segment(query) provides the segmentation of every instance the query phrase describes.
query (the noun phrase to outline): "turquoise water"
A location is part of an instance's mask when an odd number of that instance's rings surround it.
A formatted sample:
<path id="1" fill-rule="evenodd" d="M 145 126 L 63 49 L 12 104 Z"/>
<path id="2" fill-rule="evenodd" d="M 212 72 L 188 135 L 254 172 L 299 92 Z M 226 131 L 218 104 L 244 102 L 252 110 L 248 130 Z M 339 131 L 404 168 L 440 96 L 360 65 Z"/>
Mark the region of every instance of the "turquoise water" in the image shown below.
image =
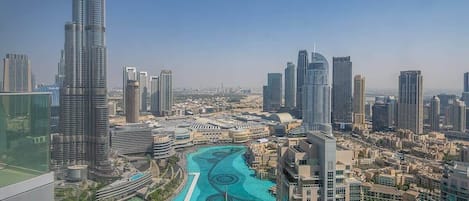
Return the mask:
<path id="1" fill-rule="evenodd" d="M 143 176 L 144 176 L 144 174 L 140 172 L 138 173 L 137 173 L 130 177 L 130 181 L 134 181 L 137 180 Z"/>
<path id="2" fill-rule="evenodd" d="M 258 179 L 254 177 L 254 171 L 249 169 L 242 156 L 247 149 L 242 146 L 218 146 L 216 147 L 211 147 L 199 148 L 197 152 L 187 155 L 188 172 L 199 172 L 200 176 L 198 180 L 190 201 L 224 201 L 226 197 L 230 201 L 273 201 L 276 199 L 267 190 L 276 184 L 272 182 Z M 175 199 L 175 201 L 183 201 L 195 176 L 189 175 L 188 181 L 182 191 Z"/>

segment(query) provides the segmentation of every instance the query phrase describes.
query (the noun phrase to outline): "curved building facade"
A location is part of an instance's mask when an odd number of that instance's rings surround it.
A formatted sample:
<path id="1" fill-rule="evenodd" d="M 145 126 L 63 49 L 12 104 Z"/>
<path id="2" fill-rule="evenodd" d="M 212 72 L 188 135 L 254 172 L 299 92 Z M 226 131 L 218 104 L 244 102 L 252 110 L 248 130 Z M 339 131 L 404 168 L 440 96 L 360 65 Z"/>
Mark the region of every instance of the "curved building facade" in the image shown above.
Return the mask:
<path id="1" fill-rule="evenodd" d="M 96 200 L 117 200 L 125 197 L 129 195 L 134 193 L 140 189 L 141 189 L 147 185 L 151 184 L 152 180 L 151 179 L 151 175 L 148 171 L 144 173 L 138 173 L 127 180 L 122 181 L 122 180 L 117 181 L 101 189 L 96 192 Z"/>
<path id="2" fill-rule="evenodd" d="M 153 144 L 153 151 L 154 159 L 165 159 L 170 157 L 174 155 L 175 154 L 174 147 L 173 148 L 174 140 L 169 136 L 171 135 L 163 134 L 156 134 L 158 135 L 154 135 Z"/>
<path id="3" fill-rule="evenodd" d="M 233 143 L 244 143 L 248 141 L 249 141 L 250 137 L 250 132 L 246 129 L 230 129 L 229 132 L 229 134 L 233 141 Z"/>
<path id="4" fill-rule="evenodd" d="M 312 62 L 308 66 L 306 73 L 303 97 L 303 121 L 305 128 L 309 131 L 319 131 L 330 134 L 332 133 L 331 124 L 330 126 L 331 116 L 330 93 L 331 89 L 329 83 L 329 66 L 326 58 L 322 55 L 316 52 L 312 53 Z"/>

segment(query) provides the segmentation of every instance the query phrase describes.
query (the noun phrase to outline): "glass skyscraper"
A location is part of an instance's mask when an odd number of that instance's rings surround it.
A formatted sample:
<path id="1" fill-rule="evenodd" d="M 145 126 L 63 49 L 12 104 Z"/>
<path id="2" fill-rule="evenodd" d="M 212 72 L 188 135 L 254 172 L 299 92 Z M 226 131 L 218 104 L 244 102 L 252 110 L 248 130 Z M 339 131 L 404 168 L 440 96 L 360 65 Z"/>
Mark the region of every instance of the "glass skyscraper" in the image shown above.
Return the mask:
<path id="1" fill-rule="evenodd" d="M 345 57 L 333 57 L 332 95 L 332 113 L 333 123 L 344 124 L 350 124 L 352 121 L 352 63 L 349 56 Z"/>
<path id="2" fill-rule="evenodd" d="M 106 71 L 107 63 L 107 53 L 105 39 L 105 0 L 73 0 L 73 20 L 65 25 L 65 78 L 61 91 L 60 106 L 61 110 L 60 121 L 60 135 L 54 138 L 54 163 L 59 167 L 65 167 L 71 165 L 88 165 L 91 175 L 98 176 L 105 176 L 112 173 L 111 165 L 108 159 L 108 119 Z"/>
<path id="3" fill-rule="evenodd" d="M 331 89 L 328 81 L 329 75 L 329 66 L 326 58 L 321 54 L 314 52 L 312 55 L 312 61 L 307 68 L 303 95 L 303 123 L 307 131 L 320 131 L 328 135 L 332 135 L 331 122 L 331 116 L 330 93 Z"/>
<path id="4" fill-rule="evenodd" d="M 306 50 L 300 50 L 298 54 L 297 69 L 297 73 L 296 96 L 296 100 L 297 116 L 298 118 L 302 118 L 303 113 L 303 87 L 305 83 L 306 70 L 308 66 L 308 54 Z"/>
<path id="5" fill-rule="evenodd" d="M 50 93 L 0 93 L 0 200 L 53 200 L 53 174 L 49 172 L 49 168 L 50 154 L 49 150 L 50 132 L 49 128 L 50 114 Z"/>
<path id="6" fill-rule="evenodd" d="M 291 109 L 293 109 L 295 106 L 295 94 L 296 90 L 295 85 L 295 66 L 293 63 L 289 62 L 288 61 L 285 71 L 285 92 L 284 96 L 285 102 L 285 107 Z"/>

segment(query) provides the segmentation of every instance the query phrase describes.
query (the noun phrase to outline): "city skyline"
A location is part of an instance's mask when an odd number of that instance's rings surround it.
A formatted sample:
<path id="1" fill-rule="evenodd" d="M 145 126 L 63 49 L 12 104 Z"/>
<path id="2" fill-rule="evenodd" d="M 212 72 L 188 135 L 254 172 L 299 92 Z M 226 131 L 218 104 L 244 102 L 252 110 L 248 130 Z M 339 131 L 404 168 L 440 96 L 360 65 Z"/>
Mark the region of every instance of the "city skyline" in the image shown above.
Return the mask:
<path id="1" fill-rule="evenodd" d="M 142 1 L 138 4 L 124 5 L 123 1 L 114 1 L 108 4 L 108 29 L 112 31 L 107 40 L 111 50 L 108 56 L 109 68 L 109 88 L 120 87 L 120 67 L 126 65 L 135 66 L 151 74 L 156 74 L 163 69 L 169 69 L 181 76 L 175 77 L 174 84 L 176 88 L 189 87 L 217 87 L 222 83 L 226 86 L 259 87 L 266 81 L 263 75 L 268 72 L 282 72 L 286 62 L 296 62 L 296 52 L 301 49 L 310 49 L 316 43 L 317 50 L 323 53 L 331 64 L 333 56 L 350 56 L 354 62 L 354 74 L 362 74 L 367 77 L 368 87 L 374 88 L 396 89 L 398 84 L 394 78 L 403 70 L 413 69 L 420 70 L 429 82 L 424 86 L 428 89 L 462 89 L 463 74 L 469 62 L 462 59 L 469 51 L 466 47 L 469 40 L 467 33 L 469 29 L 458 24 L 467 21 L 464 9 L 469 3 L 463 1 L 450 4 L 434 1 L 412 1 L 375 2 L 369 1 L 339 3 L 309 2 L 272 2 L 267 6 L 260 2 L 219 3 L 210 1 L 200 2 L 164 2 Z M 63 25 L 70 16 L 66 11 L 72 4 L 68 1 L 52 0 L 37 2 L 7 0 L 0 2 L 0 8 L 9 8 L 1 11 L 0 22 L 3 26 L 0 54 L 17 53 L 30 55 L 32 69 L 39 83 L 53 83 L 54 75 L 48 72 L 55 72 L 63 44 Z M 302 9 L 307 9 L 310 5 L 317 4 L 324 8 L 317 12 L 282 12 L 277 16 L 272 16 L 271 11 L 279 11 L 290 8 L 297 8 L 297 3 L 303 3 Z M 11 17 L 15 13 L 23 9 L 25 3 L 32 4 L 28 10 L 29 15 Z M 193 6 L 202 9 L 220 10 L 198 15 Z M 180 16 L 166 17 L 176 9 L 181 9 L 185 14 Z M 142 10 L 134 15 L 118 15 L 127 10 Z M 219 75 L 213 79 L 207 79 L 206 71 Z M 324 21 L 318 22 L 311 22 L 312 17 L 319 17 Z M 347 28 L 347 35 L 340 31 L 336 27 Z M 186 17 L 196 17 L 191 21 L 192 25 L 188 25 Z M 439 23 L 440 29 L 433 29 L 433 23 Z M 144 26 L 148 19 L 155 26 Z M 51 22 L 39 26 L 38 20 Z M 27 37 L 26 33 L 36 33 L 36 37 Z M 221 12 L 228 6 L 233 12 Z M 344 12 L 330 12 L 333 8 Z M 234 15 L 242 11 L 244 16 Z M 399 10 L 400 16 L 392 15 Z M 129 50 L 137 51 L 129 55 Z M 36 10 L 43 10 L 51 12 L 40 12 Z M 212 19 L 217 15 L 221 19 Z M 249 69 L 253 73 L 245 74 Z M 450 81 L 445 77 L 454 77 Z M 20 23 L 26 26 L 15 26 Z M 154 8 L 158 12 L 151 12 Z"/>

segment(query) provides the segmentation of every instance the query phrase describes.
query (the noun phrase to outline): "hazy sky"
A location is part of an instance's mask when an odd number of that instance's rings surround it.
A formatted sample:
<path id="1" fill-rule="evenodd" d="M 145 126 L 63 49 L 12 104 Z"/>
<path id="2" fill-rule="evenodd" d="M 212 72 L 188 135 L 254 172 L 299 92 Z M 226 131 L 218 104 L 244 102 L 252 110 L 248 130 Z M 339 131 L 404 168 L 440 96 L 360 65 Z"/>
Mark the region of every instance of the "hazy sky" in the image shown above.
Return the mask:
<path id="1" fill-rule="evenodd" d="M 107 0 L 108 83 L 110 87 L 121 86 L 121 70 L 123 65 L 135 66 L 156 75 L 162 68 L 173 69 L 174 87 L 197 87 L 218 86 L 222 83 L 226 86 L 259 87 L 266 83 L 267 72 L 283 72 L 287 62 L 292 60 L 296 65 L 298 49 L 307 49 L 310 53 L 315 42 L 318 50 L 331 62 L 333 56 L 352 56 L 353 72 L 366 75 L 367 88 L 397 88 L 397 77 L 400 70 L 418 69 L 423 71 L 425 88 L 462 88 L 463 72 L 469 71 L 469 0 L 434 1 L 428 0 L 328 0 L 319 1 L 305 0 L 114 0 Z M 64 45 L 64 23 L 71 20 L 71 0 L 0 0 L 0 57 L 8 53 L 24 53 L 30 55 L 33 70 L 39 83 L 51 83 L 56 70 L 60 51 Z"/>

